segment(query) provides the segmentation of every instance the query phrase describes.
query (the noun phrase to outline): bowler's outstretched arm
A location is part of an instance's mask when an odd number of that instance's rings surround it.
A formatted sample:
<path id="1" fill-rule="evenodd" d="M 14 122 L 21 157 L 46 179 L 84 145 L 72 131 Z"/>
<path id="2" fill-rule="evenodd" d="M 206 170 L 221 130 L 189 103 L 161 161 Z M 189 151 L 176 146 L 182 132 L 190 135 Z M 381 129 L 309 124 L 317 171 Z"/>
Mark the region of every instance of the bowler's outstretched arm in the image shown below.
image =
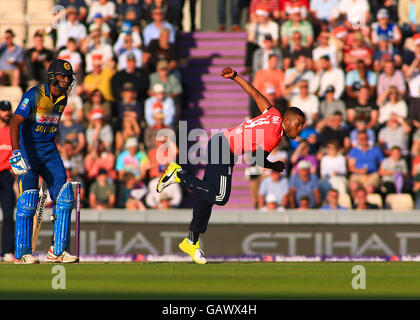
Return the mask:
<path id="1" fill-rule="evenodd" d="M 241 86 L 244 91 L 254 99 L 258 107 L 262 113 L 271 106 L 271 104 L 268 99 L 257 90 L 253 85 L 243 78 L 235 71 L 229 67 L 225 67 L 221 72 L 221 76 L 227 79 L 231 79 Z"/>

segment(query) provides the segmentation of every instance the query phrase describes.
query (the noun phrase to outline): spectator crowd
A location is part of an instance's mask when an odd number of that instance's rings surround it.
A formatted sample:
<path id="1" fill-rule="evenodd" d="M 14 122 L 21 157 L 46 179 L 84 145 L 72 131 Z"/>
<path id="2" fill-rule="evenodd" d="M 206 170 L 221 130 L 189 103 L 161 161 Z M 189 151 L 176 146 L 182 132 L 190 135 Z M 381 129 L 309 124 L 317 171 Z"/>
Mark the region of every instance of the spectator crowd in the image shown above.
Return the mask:
<path id="1" fill-rule="evenodd" d="M 44 81 L 47 68 L 54 58 L 68 60 L 73 66 L 76 81 L 69 95 L 68 104 L 64 111 L 57 136 L 57 144 L 70 180 L 82 182 L 83 205 L 97 209 L 103 209 L 117 207 L 137 210 L 178 207 L 182 200 L 182 190 L 176 185 L 163 194 L 156 194 L 155 190 L 158 178 L 166 164 L 158 162 L 157 153 L 163 142 L 156 141 L 156 134 L 161 129 L 175 129 L 180 111 L 183 88 L 176 47 L 176 36 L 181 27 L 182 11 L 182 1 L 122 0 L 58 0 L 54 2 L 66 10 L 57 13 L 63 17 L 55 28 L 39 29 L 29 43 L 34 45 L 26 50 L 14 42 L 14 29 L 6 29 L 0 49 L 0 86 L 20 86 L 23 91 Z M 174 151 L 165 158 L 168 162 L 178 156 Z M 52 40 L 53 48 L 46 47 L 46 40 Z"/>
<path id="2" fill-rule="evenodd" d="M 281 208 L 307 208 L 345 209 L 337 202 L 341 195 L 349 195 L 352 207 L 357 209 L 376 208 L 367 199 L 368 194 L 379 194 L 383 201 L 389 193 L 410 193 L 420 208 L 420 2 L 416 0 L 231 0 L 232 31 L 241 31 L 239 14 L 244 5 L 248 8 L 246 55 L 244 65 L 252 83 L 282 111 L 291 106 L 298 106 L 306 114 L 307 124 L 296 141 L 285 139 L 269 157 L 287 162 L 287 172 L 279 174 L 255 168 L 248 170 L 254 207 L 270 210 Z M 24 90 L 41 82 L 50 62 L 56 57 L 70 61 L 76 73 L 76 82 L 70 94 L 57 137 L 59 149 L 70 179 L 82 182 L 84 205 L 99 209 L 116 207 L 138 209 L 180 207 L 183 192 L 177 184 L 157 195 L 154 187 L 165 165 L 157 160 L 159 146 L 172 141 L 156 141 L 156 134 L 161 129 L 176 129 L 182 106 L 184 89 L 177 51 L 177 35 L 182 29 L 182 9 L 185 1 L 167 0 L 57 0 L 65 9 L 65 20 L 52 30 L 41 29 L 35 33 L 31 48 L 25 49 L 14 43 L 13 29 L 6 30 L 0 49 L 0 85 L 19 86 Z M 226 30 L 225 1 L 218 1 L 219 32 Z M 250 100 L 250 117 L 258 116 L 258 107 Z M 43 44 L 47 36 L 53 40 L 54 48 L 48 48 Z M 167 157 L 168 161 L 177 157 L 177 146 Z"/>
<path id="3" fill-rule="evenodd" d="M 277 152 L 278 157 L 287 163 L 287 171 L 281 175 L 265 170 L 248 169 L 254 206 L 266 210 L 290 208 L 307 209 L 312 208 L 335 209 L 346 209 L 341 204 L 347 201 L 347 208 L 366 209 L 390 206 L 387 201 L 388 194 L 410 194 L 418 209 L 420 205 L 420 152 L 419 147 L 420 127 L 420 2 L 413 0 L 375 0 L 251 0 L 250 5 L 245 64 L 246 70 L 256 88 L 265 94 L 277 108 L 282 111 L 291 106 L 298 106 L 306 114 L 307 124 L 296 141 L 284 139 Z M 258 116 L 258 106 L 250 100 L 250 117 Z"/>

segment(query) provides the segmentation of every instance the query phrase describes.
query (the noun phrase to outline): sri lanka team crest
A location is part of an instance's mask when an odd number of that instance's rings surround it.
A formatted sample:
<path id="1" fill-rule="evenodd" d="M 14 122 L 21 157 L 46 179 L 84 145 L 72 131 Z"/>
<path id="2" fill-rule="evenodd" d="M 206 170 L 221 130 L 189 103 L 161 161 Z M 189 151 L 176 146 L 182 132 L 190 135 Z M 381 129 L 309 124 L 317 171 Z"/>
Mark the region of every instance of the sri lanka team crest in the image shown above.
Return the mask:
<path id="1" fill-rule="evenodd" d="M 70 70 L 71 68 L 70 64 L 67 62 L 66 61 L 63 65 L 63 66 L 66 70 Z"/>

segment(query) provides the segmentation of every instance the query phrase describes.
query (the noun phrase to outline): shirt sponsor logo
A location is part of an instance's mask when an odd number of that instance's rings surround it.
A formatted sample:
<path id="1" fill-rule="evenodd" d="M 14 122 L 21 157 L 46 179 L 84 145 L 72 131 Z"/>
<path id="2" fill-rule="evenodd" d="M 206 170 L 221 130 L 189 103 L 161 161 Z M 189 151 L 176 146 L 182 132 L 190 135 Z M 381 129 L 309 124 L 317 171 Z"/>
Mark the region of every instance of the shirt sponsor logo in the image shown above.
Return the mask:
<path id="1" fill-rule="evenodd" d="M 60 116 L 56 115 L 46 115 L 40 114 L 42 115 L 36 115 L 36 122 L 40 124 L 47 125 L 58 125 L 58 124 L 60 121 Z"/>
<path id="2" fill-rule="evenodd" d="M 254 120 L 248 120 L 244 123 L 244 127 L 245 129 L 263 125 L 268 124 L 270 124 L 270 116 L 269 116 L 267 117 L 266 117 Z"/>
<path id="3" fill-rule="evenodd" d="M 20 107 L 23 109 L 25 109 L 28 103 L 29 103 L 29 99 L 27 98 L 25 98 L 22 102 Z"/>
<path id="4" fill-rule="evenodd" d="M 278 124 L 280 121 L 280 117 L 278 116 L 273 116 L 272 121 L 273 124 Z"/>
<path id="5" fill-rule="evenodd" d="M 45 126 L 41 125 L 37 125 L 35 129 L 35 132 L 42 133 L 53 133 L 57 132 L 57 127 Z"/>

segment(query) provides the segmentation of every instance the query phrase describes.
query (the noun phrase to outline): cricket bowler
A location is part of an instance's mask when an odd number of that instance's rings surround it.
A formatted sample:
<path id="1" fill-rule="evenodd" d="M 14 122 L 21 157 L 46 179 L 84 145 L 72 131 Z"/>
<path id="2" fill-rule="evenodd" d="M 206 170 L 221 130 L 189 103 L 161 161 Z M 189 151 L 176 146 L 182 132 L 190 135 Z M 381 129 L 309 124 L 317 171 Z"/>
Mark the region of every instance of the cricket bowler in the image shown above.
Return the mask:
<path id="1" fill-rule="evenodd" d="M 193 175 L 183 170 L 181 166 L 173 162 L 169 165 L 159 181 L 157 187 L 157 192 L 161 192 L 168 186 L 174 183 L 181 183 L 196 194 L 193 210 L 193 217 L 189 227 L 189 234 L 179 245 L 180 249 L 187 254 L 198 264 L 206 264 L 207 260 L 200 246 L 199 235 L 205 232 L 207 228 L 213 205 L 223 206 L 227 203 L 230 195 L 233 168 L 239 156 L 246 154 L 244 153 L 256 154 L 256 162 L 259 166 L 281 172 L 286 167 L 282 161 L 271 162 L 267 160 L 268 155 L 280 142 L 284 133 L 293 140 L 299 135 L 305 122 L 305 115 L 299 108 L 291 107 L 286 110 L 283 116 L 255 87 L 229 67 L 225 67 L 221 72 L 220 76 L 234 81 L 249 95 L 254 99 L 262 114 L 252 119 L 248 120 L 236 127 L 215 135 L 209 140 L 207 147 L 207 162 L 203 180 L 199 179 Z"/>

